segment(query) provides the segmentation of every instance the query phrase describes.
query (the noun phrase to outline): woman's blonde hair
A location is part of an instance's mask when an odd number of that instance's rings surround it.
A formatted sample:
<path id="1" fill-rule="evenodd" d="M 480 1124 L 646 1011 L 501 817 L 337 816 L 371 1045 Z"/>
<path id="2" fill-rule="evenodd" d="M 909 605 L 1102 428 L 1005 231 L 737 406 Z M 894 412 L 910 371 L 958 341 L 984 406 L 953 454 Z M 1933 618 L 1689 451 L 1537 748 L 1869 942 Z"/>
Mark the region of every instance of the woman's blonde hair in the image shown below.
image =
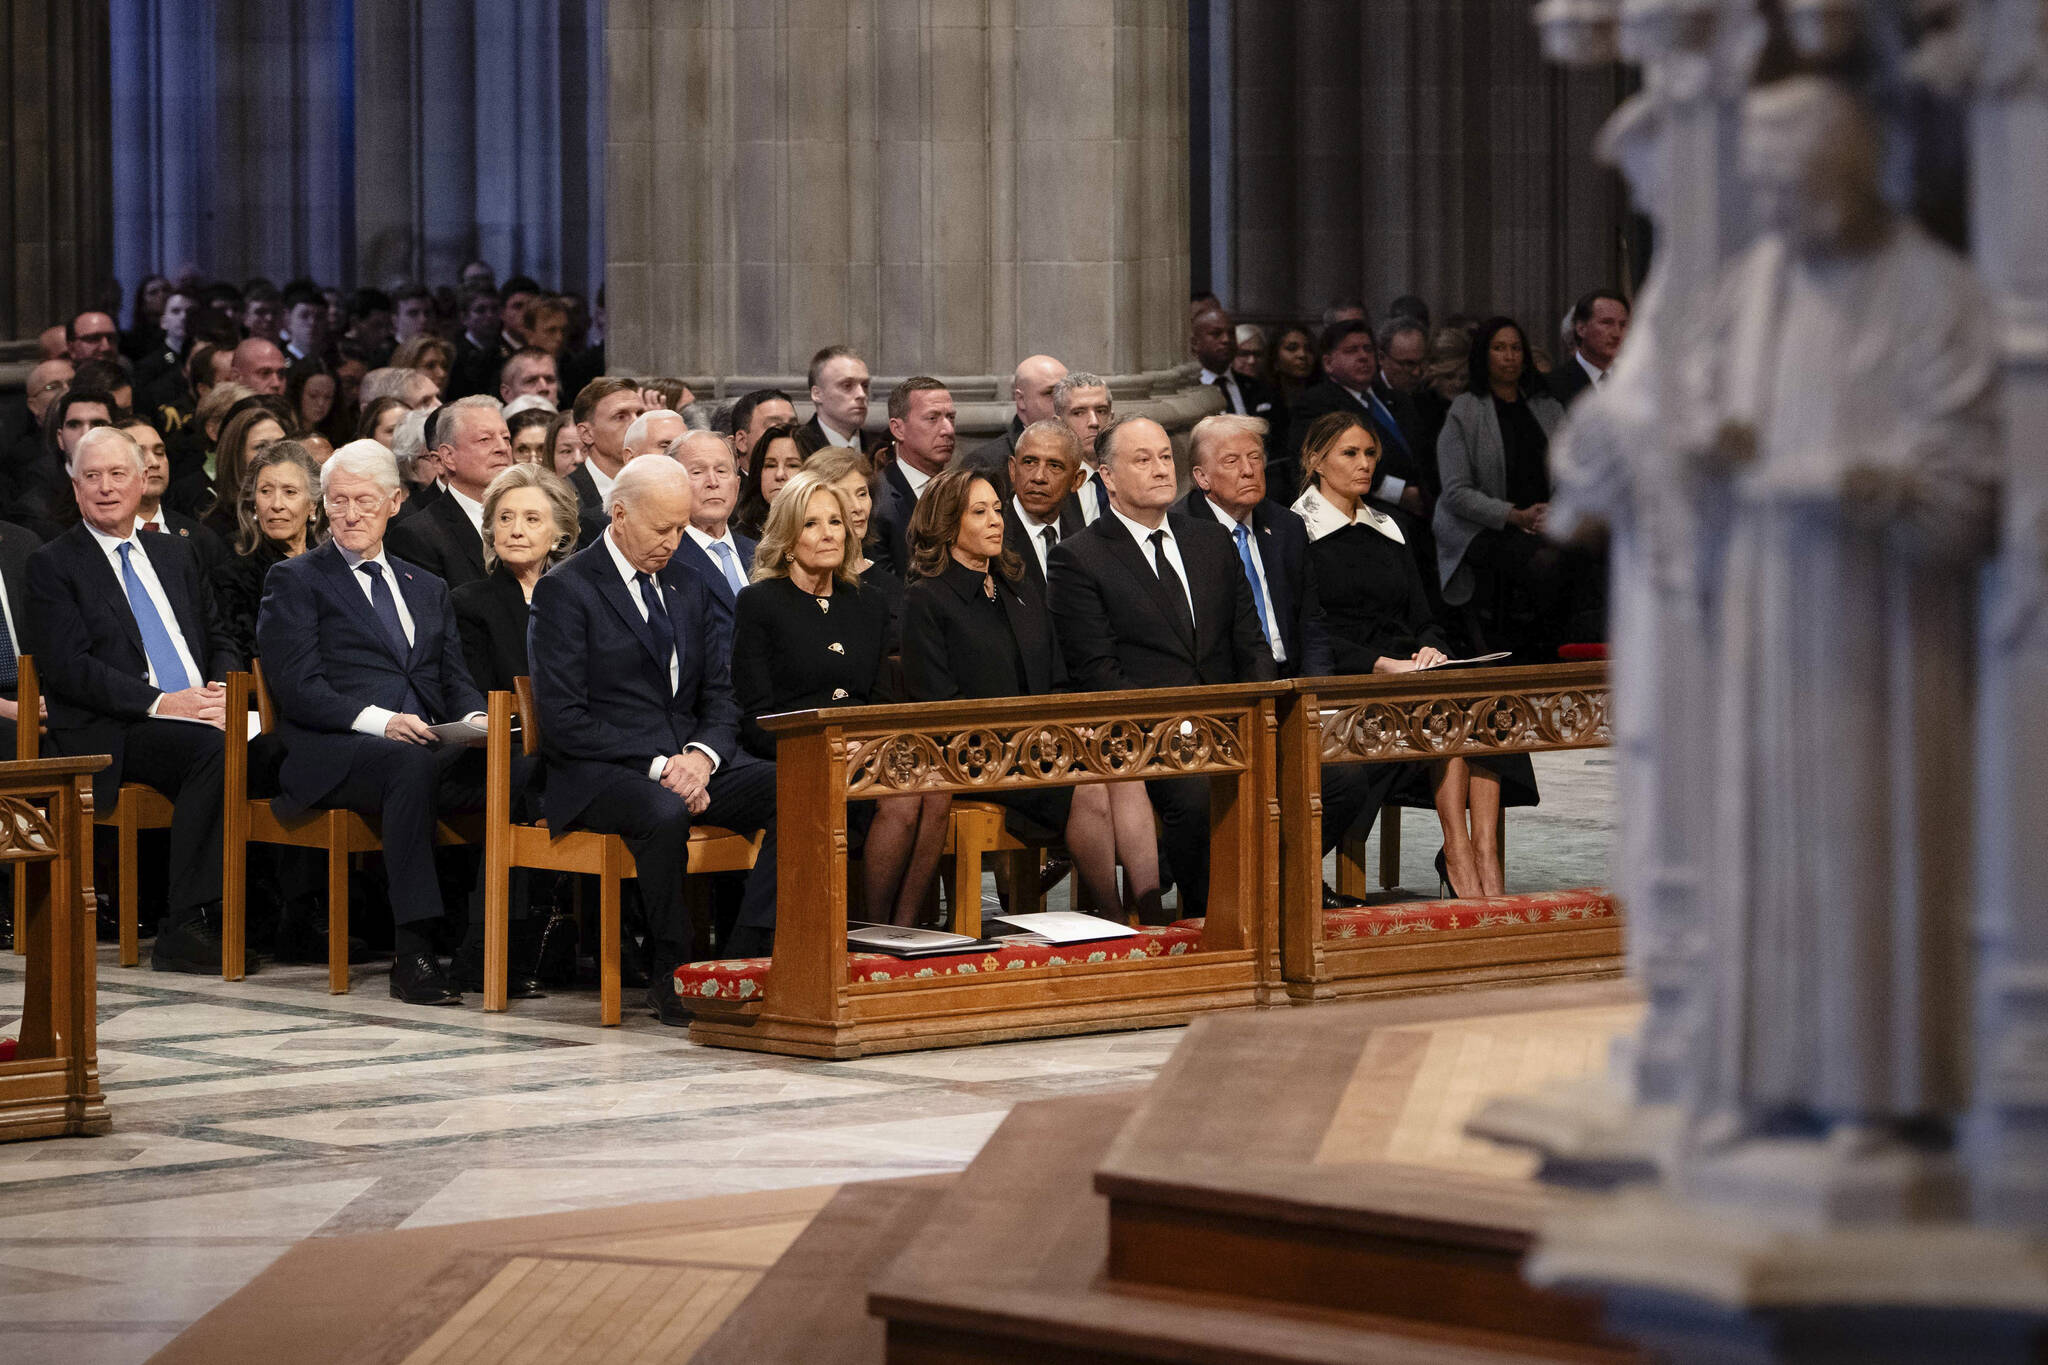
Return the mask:
<path id="1" fill-rule="evenodd" d="M 1364 430 L 1373 447 L 1375 462 L 1383 453 L 1379 436 L 1363 415 L 1353 412 L 1339 411 L 1325 414 L 1315 420 L 1304 437 L 1300 456 L 1302 487 L 1306 489 L 1316 484 L 1320 466 L 1345 432 L 1355 427 Z"/>
<path id="2" fill-rule="evenodd" d="M 794 475 L 778 492 L 769 508 L 755 554 L 752 582 L 787 576 L 812 498 L 822 492 L 830 495 L 841 514 L 843 524 L 850 528 L 852 515 L 843 494 L 817 471 L 806 468 Z M 833 576 L 848 587 L 859 587 L 859 577 L 852 567 L 858 558 L 848 536 L 843 557 Z"/>
<path id="3" fill-rule="evenodd" d="M 494 571 L 497 566 L 493 529 L 499 504 L 507 493 L 516 489 L 531 488 L 543 491 L 559 534 L 547 553 L 547 567 L 552 568 L 574 551 L 580 532 L 580 505 L 575 489 L 565 480 L 540 464 L 516 463 L 499 472 L 487 487 L 483 504 L 483 555 L 487 571 Z"/>
<path id="4" fill-rule="evenodd" d="M 398 346 L 389 363 L 391 367 L 402 369 L 422 369 L 421 362 L 430 354 L 438 354 L 445 368 L 452 372 L 456 352 L 452 344 L 439 336 L 423 333 Z"/>

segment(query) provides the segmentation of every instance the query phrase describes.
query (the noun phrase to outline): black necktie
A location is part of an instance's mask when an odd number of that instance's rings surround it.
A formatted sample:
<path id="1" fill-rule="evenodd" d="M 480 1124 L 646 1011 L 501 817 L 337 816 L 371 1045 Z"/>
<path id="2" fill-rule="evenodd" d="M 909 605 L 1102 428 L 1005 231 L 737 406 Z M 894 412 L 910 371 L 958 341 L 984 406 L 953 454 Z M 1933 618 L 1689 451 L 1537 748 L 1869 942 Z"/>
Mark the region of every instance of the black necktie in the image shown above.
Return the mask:
<path id="1" fill-rule="evenodd" d="M 649 627 L 657 647 L 661 675 L 665 684 L 669 683 L 670 667 L 675 651 L 676 640 L 673 625 L 666 612 L 651 575 L 643 572 L 636 575 L 643 603 L 647 610 Z"/>
<path id="2" fill-rule="evenodd" d="M 1191 639 L 1193 638 L 1193 619 L 1183 581 L 1165 554 L 1166 531 L 1161 529 L 1153 532 L 1150 537 L 1153 550 L 1154 566 L 1160 580 L 1166 587 L 1176 609 L 1176 617 Z"/>
<path id="3" fill-rule="evenodd" d="M 4 612 L 0 612 L 0 689 L 11 694 L 16 689 L 19 678 L 18 662 L 13 638 Z"/>

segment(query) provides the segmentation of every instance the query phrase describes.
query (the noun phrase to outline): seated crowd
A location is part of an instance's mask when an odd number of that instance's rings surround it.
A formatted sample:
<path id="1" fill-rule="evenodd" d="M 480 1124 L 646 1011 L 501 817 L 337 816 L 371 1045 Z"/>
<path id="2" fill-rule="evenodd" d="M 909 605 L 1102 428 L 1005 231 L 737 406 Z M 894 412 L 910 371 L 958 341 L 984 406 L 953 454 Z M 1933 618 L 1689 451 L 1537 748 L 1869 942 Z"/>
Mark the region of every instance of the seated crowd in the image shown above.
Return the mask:
<path id="1" fill-rule="evenodd" d="M 1626 303 L 1600 290 L 1573 309 L 1570 360 L 1546 378 L 1527 336 L 1506 317 L 1432 329 L 1417 299 L 1376 330 L 1357 306 L 1334 306 L 1320 330 L 1237 328 L 1211 297 L 1191 308 L 1190 356 L 1224 404 L 1189 433 L 1183 467 L 1168 431 L 1146 417 L 1117 415 L 1109 381 L 1036 355 L 1016 367 L 1013 422 L 995 439 L 958 451 L 954 396 L 934 377 L 904 379 L 871 425 L 868 366 L 843 345 L 813 357 L 807 421 L 781 389 L 700 404 L 680 381 L 609 376 L 579 303 L 472 266 L 459 296 L 146 282 L 126 334 L 105 313 L 82 313 L 31 376 L 22 412 L 0 416 L 0 717 L 12 732 L 18 655 L 36 656 L 49 753 L 111 755 L 94 788 L 103 810 L 126 781 L 155 787 L 175 808 L 153 964 L 159 971 L 218 971 L 225 728 L 225 674 L 260 663 L 276 723 L 252 743 L 255 779 L 280 815 L 342 808 L 378 818 L 396 996 L 417 1005 L 451 1004 L 481 985 L 483 918 L 475 851 L 435 848 L 438 822 L 483 808 L 484 754 L 434 728 L 484 720 L 485 694 L 529 680 L 542 749 L 513 770 L 518 818 L 620 835 L 637 860 L 641 946 L 628 960 L 658 1018 L 685 1021 L 666 979 L 688 959 L 767 954 L 775 929 L 776 753 L 761 717 L 815 707 L 1413 671 L 1484 651 L 1550 661 L 1560 644 L 1601 639 L 1604 589 L 1598 555 L 1544 541 L 1548 441 L 1573 396 L 1605 377 L 1627 326 Z M 1208 783 L 1187 777 L 1000 793 L 1013 833 L 1064 849 L 1092 905 L 1149 924 L 1203 913 L 1208 886 Z M 1435 808 L 1444 833 L 1441 879 L 1457 895 L 1501 895 L 1500 807 L 1536 800 L 1527 758 L 1324 769 L 1324 850 L 1391 800 Z M 949 797 L 861 801 L 850 807 L 868 917 L 908 925 L 927 912 L 948 835 Z M 521 873 L 514 886 L 512 994 L 574 979 L 567 880 Z M 261 945 L 281 960 L 325 960 L 319 856 L 284 848 L 263 853 L 278 912 Z M 762 834 L 755 870 L 731 878 L 700 925 L 682 884 L 696 826 Z"/>

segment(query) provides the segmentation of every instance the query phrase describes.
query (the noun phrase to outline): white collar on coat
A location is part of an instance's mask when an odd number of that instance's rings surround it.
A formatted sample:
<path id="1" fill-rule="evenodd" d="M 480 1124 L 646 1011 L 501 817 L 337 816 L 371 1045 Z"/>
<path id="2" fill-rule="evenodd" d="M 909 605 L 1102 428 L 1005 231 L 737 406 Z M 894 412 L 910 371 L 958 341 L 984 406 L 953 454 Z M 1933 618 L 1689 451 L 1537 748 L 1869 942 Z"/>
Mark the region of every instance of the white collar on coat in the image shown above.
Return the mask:
<path id="1" fill-rule="evenodd" d="M 1405 544 L 1405 538 L 1398 524 L 1391 516 L 1372 507 L 1367 500 L 1361 499 L 1354 517 L 1348 519 L 1311 484 L 1292 505 L 1292 510 L 1305 521 L 1311 541 L 1316 541 L 1353 525 L 1362 525 L 1376 531 L 1398 544 Z"/>

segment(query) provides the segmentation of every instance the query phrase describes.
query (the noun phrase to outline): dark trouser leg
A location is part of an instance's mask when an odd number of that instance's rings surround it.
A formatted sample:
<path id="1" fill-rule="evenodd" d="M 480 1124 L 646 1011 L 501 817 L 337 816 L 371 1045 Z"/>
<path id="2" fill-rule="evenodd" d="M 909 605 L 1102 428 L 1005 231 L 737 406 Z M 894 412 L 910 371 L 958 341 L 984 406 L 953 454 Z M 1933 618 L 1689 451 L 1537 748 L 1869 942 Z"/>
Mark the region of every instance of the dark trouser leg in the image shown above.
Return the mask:
<path id="1" fill-rule="evenodd" d="M 224 735 L 209 726 L 169 720 L 147 720 L 129 727 L 124 737 L 123 779 L 148 785 L 171 799 L 174 804 L 168 862 L 167 923 L 184 923 L 221 898 L 222 814 L 224 774 Z"/>
<path id="2" fill-rule="evenodd" d="M 327 799 L 327 805 L 352 810 L 378 820 L 394 923 L 402 927 L 420 927 L 442 916 L 444 909 L 434 854 L 434 828 L 441 811 L 444 780 L 450 788 L 451 807 L 461 809 L 472 787 L 480 797 L 480 781 L 467 771 L 481 766 L 481 754 L 463 748 L 423 746 L 376 738 L 358 747 L 348 772 Z"/>
<path id="3" fill-rule="evenodd" d="M 1322 852 L 1328 855 L 1354 825 L 1364 817 L 1367 829 L 1399 777 L 1399 764 L 1340 764 L 1323 766 L 1321 782 L 1322 825 Z"/>
<path id="4" fill-rule="evenodd" d="M 1163 845 L 1168 864 L 1180 896 L 1180 911 L 1185 918 L 1205 915 L 1209 887 L 1210 799 L 1210 780 L 1199 776 L 1146 781 L 1147 793 L 1164 829 Z"/>
<path id="5" fill-rule="evenodd" d="M 777 833 L 775 816 L 776 770 L 773 762 L 757 762 L 721 769 L 708 784 L 710 802 L 700 821 L 744 834 L 760 828 L 765 833 L 753 870 L 748 874 L 737 919 L 724 952 L 726 956 L 764 956 L 772 951 L 776 914 Z"/>
<path id="6" fill-rule="evenodd" d="M 693 820 L 683 799 L 652 780 L 629 776 L 598 793 L 578 820 L 578 827 L 623 837 L 637 864 L 639 891 L 655 946 L 656 971 L 670 971 L 687 957 L 692 934 L 689 908 L 682 895 L 681 881 L 687 865 L 688 839 Z"/>

